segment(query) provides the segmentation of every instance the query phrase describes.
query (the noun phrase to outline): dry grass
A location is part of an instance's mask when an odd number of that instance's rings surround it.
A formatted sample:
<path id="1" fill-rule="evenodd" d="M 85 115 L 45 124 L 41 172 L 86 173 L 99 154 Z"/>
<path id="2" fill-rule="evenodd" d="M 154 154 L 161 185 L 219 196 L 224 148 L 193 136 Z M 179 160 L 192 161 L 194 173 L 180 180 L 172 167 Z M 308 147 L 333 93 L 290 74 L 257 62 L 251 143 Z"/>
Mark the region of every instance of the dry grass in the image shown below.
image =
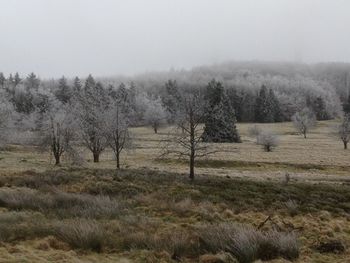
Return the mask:
<path id="1" fill-rule="evenodd" d="M 215 259 L 233 260 L 232 255 L 244 262 L 254 259 L 264 259 L 279 258 L 272 262 L 285 262 L 290 259 L 300 262 L 347 262 L 350 255 L 348 250 L 339 254 L 322 254 L 313 249 L 317 244 L 331 240 L 340 240 L 346 247 L 350 247 L 350 192 L 349 163 L 350 151 L 344 151 L 340 141 L 328 135 L 334 122 L 319 122 L 306 140 L 295 132 L 290 123 L 260 124 L 265 129 L 272 130 L 280 135 L 280 145 L 274 152 L 266 153 L 248 135 L 248 129 L 253 124 L 238 124 L 244 143 L 219 145 L 229 151 L 198 162 L 197 171 L 198 175 L 194 183 L 188 182 L 186 162 L 175 160 L 157 160 L 161 139 L 166 138 L 169 128 L 162 128 L 156 136 L 151 129 L 144 127 L 132 129 L 136 147 L 133 151 L 123 153 L 123 170 L 116 172 L 112 153 L 107 151 L 102 154 L 101 163 L 97 164 L 88 161 L 82 168 L 69 166 L 65 161 L 61 167 L 54 167 L 48 155 L 32 147 L 12 146 L 0 153 L 0 239 L 2 243 L 0 250 L 0 262 L 177 262 L 210 262 Z M 273 219 L 265 224 L 260 231 L 255 228 L 269 216 Z M 291 176 L 289 182 L 285 184 L 286 172 Z M 85 151 L 85 159 L 91 159 L 90 153 Z"/>

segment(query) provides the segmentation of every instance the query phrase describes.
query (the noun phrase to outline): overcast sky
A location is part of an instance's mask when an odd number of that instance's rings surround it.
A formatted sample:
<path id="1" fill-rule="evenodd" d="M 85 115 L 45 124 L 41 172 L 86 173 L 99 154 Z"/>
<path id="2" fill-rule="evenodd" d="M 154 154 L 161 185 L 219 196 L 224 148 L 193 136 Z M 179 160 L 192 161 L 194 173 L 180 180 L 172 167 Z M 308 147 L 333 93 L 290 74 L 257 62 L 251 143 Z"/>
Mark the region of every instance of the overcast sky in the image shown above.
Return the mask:
<path id="1" fill-rule="evenodd" d="M 0 0 L 0 71 L 7 73 L 17 71 L 24 74 L 34 71 L 41 77 L 82 76 L 92 73 L 97 76 L 141 73 L 146 71 L 188 68 L 199 65 L 217 63 L 230 60 L 285 60 L 309 62 L 330 61 L 350 62 L 350 0 L 344 0 L 119 0 Z"/>

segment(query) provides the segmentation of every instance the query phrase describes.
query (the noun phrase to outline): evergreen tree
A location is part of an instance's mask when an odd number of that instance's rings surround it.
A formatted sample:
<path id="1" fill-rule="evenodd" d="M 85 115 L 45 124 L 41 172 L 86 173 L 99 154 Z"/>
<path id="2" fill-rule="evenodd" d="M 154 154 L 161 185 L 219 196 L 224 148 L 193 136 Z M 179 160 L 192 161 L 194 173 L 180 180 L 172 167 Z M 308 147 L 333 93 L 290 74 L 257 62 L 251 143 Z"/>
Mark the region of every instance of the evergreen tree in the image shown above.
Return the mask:
<path id="1" fill-rule="evenodd" d="M 25 85 L 26 89 L 29 91 L 33 91 L 33 90 L 37 91 L 40 85 L 40 81 L 34 73 L 32 73 L 26 78 Z"/>
<path id="2" fill-rule="evenodd" d="M 117 100 L 117 92 L 114 86 L 110 84 L 109 86 L 108 84 L 107 92 L 109 97 L 113 99 L 113 100 Z"/>
<path id="3" fill-rule="evenodd" d="M 91 93 L 90 94 L 91 96 L 92 94 L 92 93 L 96 85 L 96 81 L 95 80 L 90 73 L 85 81 L 84 90 L 85 93 Z M 89 94 L 86 94 L 87 95 Z"/>
<path id="4" fill-rule="evenodd" d="M 14 85 L 14 79 L 11 73 L 10 74 L 8 80 L 8 82 L 11 86 Z"/>
<path id="5" fill-rule="evenodd" d="M 207 113 L 205 117 L 205 124 L 204 131 L 201 139 L 205 142 L 241 142 L 240 137 L 236 128 L 235 124 L 236 120 L 235 116 L 234 111 L 231 106 L 228 99 L 224 88 L 221 83 L 214 80 L 212 80 L 208 85 L 206 90 L 205 99 L 207 103 Z"/>
<path id="6" fill-rule="evenodd" d="M 255 120 L 255 111 L 256 95 L 252 92 L 248 91 L 246 92 L 245 92 L 242 99 L 242 103 L 241 120 L 243 122 L 254 122 Z"/>
<path id="7" fill-rule="evenodd" d="M 329 119 L 329 116 L 327 112 L 325 103 L 322 97 L 318 97 L 313 101 L 312 108 L 312 109 L 315 113 L 317 121 L 318 120 L 325 120 Z"/>
<path id="8" fill-rule="evenodd" d="M 18 72 L 16 72 L 14 77 L 13 81 L 15 88 L 19 83 L 20 85 L 20 83 L 22 80 L 19 75 Z M 12 78 L 12 75 L 11 76 Z"/>
<path id="9" fill-rule="evenodd" d="M 81 81 L 78 77 L 75 77 L 73 83 L 73 88 L 72 86 L 73 92 L 73 94 L 76 96 L 80 95 L 81 90 L 82 86 Z"/>
<path id="10" fill-rule="evenodd" d="M 165 85 L 165 93 L 162 97 L 162 103 L 164 107 L 169 115 L 168 122 L 170 123 L 174 123 L 175 121 L 178 110 L 179 103 L 181 102 L 181 96 L 178 90 L 177 84 L 175 80 L 168 80 Z"/>
<path id="11" fill-rule="evenodd" d="M 271 108 L 271 104 L 268 98 L 269 93 L 265 85 L 262 85 L 257 98 L 256 97 L 255 116 L 255 121 L 258 122 L 264 123 L 273 122 L 273 113 Z"/>
<path id="12" fill-rule="evenodd" d="M 71 91 L 69 86 L 65 77 L 63 75 L 63 77 L 59 79 L 58 87 L 55 93 L 56 98 L 64 104 L 69 102 L 71 95 Z"/>
<path id="13" fill-rule="evenodd" d="M 119 103 L 124 104 L 128 104 L 128 98 L 129 100 L 128 92 L 124 83 L 121 83 L 118 88 L 116 93 L 116 97 Z"/>
<path id="14" fill-rule="evenodd" d="M 234 109 L 236 118 L 238 122 L 242 121 L 242 111 L 246 110 L 245 109 L 245 107 L 242 107 L 243 97 L 244 99 L 244 94 L 238 92 L 236 88 L 232 88 L 227 90 L 227 95 L 228 97 L 232 108 Z"/>
<path id="15" fill-rule="evenodd" d="M 6 79 L 3 73 L 1 71 L 0 73 L 0 88 L 4 88 L 4 87 L 6 80 Z"/>
<path id="16" fill-rule="evenodd" d="M 350 112 L 350 90 L 349 93 L 347 100 L 343 105 L 343 111 L 347 114 L 349 114 Z"/>
<path id="17" fill-rule="evenodd" d="M 133 111 L 136 111 L 136 98 L 137 92 L 136 87 L 134 82 L 132 82 L 131 81 L 130 86 L 128 90 L 128 94 L 130 106 Z"/>
<path id="18" fill-rule="evenodd" d="M 270 89 L 269 92 L 269 96 L 270 104 L 272 108 L 271 111 L 272 109 L 273 114 L 274 122 L 279 122 L 283 121 L 283 115 L 281 109 L 280 104 L 272 89 Z"/>
<path id="19" fill-rule="evenodd" d="M 255 121 L 257 122 L 266 123 L 282 121 L 283 118 L 279 103 L 279 102 L 272 89 L 267 89 L 265 85 L 263 85 L 260 90 L 257 99 L 256 97 L 255 114 Z"/>

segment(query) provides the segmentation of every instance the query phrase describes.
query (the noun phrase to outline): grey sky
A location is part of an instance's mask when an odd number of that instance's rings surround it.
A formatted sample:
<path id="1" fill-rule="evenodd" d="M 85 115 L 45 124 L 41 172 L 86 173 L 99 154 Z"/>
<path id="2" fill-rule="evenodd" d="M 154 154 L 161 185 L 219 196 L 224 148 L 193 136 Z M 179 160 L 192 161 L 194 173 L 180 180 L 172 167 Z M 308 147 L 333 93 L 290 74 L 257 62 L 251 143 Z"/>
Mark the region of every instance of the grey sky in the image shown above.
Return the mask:
<path id="1" fill-rule="evenodd" d="M 216 63 L 229 60 L 301 60 L 305 62 L 332 61 L 350 62 L 350 0 L 184 0 L 24 0 L 0 0 L 0 70 L 6 73 L 18 71 L 24 75 L 32 71 L 43 77 L 54 77 L 93 74 L 98 76 L 139 73 L 150 70 L 167 70 L 171 68 L 189 68 L 196 65 Z"/>

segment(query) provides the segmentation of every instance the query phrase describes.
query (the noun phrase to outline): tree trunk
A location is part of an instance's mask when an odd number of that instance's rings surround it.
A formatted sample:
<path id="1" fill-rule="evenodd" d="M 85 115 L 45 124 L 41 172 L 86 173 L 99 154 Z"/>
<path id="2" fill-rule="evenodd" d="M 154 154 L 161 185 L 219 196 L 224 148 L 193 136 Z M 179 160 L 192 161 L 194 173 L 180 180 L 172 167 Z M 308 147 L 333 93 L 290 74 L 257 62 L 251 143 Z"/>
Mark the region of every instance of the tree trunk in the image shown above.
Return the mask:
<path id="1" fill-rule="evenodd" d="M 118 155 L 120 155 L 119 151 L 116 155 L 117 169 L 120 169 L 120 156 Z"/>
<path id="2" fill-rule="evenodd" d="M 304 135 L 304 139 L 306 139 L 307 138 L 306 133 L 305 131 L 303 134 Z"/>
<path id="3" fill-rule="evenodd" d="M 189 178 L 192 180 L 194 180 L 194 154 L 191 153 L 190 160 L 190 171 Z"/>
<path id="4" fill-rule="evenodd" d="M 98 163 L 99 161 L 99 153 L 95 152 L 94 151 L 93 156 L 94 163 Z"/>
<path id="5" fill-rule="evenodd" d="M 154 126 L 154 132 L 156 135 L 158 131 L 157 126 Z"/>
<path id="6" fill-rule="evenodd" d="M 345 151 L 347 148 L 347 144 L 348 142 L 347 141 L 343 141 Z"/>
<path id="7" fill-rule="evenodd" d="M 195 143 L 195 130 L 193 118 L 193 113 L 191 109 L 190 120 L 190 173 L 189 177 L 193 182 L 194 178 L 194 173 L 195 155 L 195 150 L 196 152 Z"/>
<path id="8" fill-rule="evenodd" d="M 59 165 L 60 163 L 60 158 L 59 154 L 54 154 L 55 160 L 55 165 Z"/>

